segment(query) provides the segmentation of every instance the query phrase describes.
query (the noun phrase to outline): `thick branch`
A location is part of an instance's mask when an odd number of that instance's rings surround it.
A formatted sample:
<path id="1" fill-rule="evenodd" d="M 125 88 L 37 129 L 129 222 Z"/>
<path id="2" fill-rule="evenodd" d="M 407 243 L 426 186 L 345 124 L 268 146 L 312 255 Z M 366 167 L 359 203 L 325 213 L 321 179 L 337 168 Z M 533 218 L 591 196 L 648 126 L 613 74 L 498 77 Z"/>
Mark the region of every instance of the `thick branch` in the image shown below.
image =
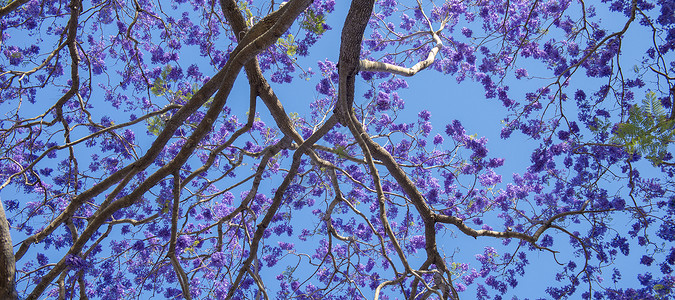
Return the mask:
<path id="1" fill-rule="evenodd" d="M 427 255 L 441 271 L 448 272 L 447 266 L 437 250 L 434 213 L 428 205 L 421 194 L 407 175 L 400 167 L 391 154 L 374 141 L 359 123 L 352 109 L 352 105 L 354 98 L 354 77 L 358 66 L 362 37 L 372 8 L 361 2 L 354 1 L 351 8 L 343 29 L 341 49 L 339 64 L 339 81 L 338 100 L 335 111 L 343 124 L 357 126 L 349 126 L 353 136 L 358 139 L 362 139 L 365 147 L 372 154 L 373 158 L 380 160 L 410 198 L 416 209 L 424 221 L 426 246 Z M 407 267 L 406 269 L 412 271 Z"/>
<path id="2" fill-rule="evenodd" d="M 293 124 L 280 101 L 263 75 L 257 58 L 252 58 L 244 67 L 251 87 L 256 89 L 258 95 L 263 101 L 278 127 L 284 135 L 289 137 L 299 145 L 305 142 L 302 137 L 293 126 Z M 221 0 L 220 3 L 224 14 L 234 32 L 239 34 L 235 35 L 242 44 L 251 39 L 250 36 L 255 36 L 256 32 L 255 28 L 257 24 L 250 31 L 246 27 L 246 22 L 239 8 L 234 0 Z M 314 151 L 310 151 L 309 154 L 312 160 L 324 166 L 331 165 L 328 161 L 320 158 Z M 335 122 L 334 118 L 327 120 L 327 122 Z M 281 9 L 273 13 L 270 16 L 277 14 Z M 244 35 L 240 39 L 240 34 Z M 331 128 L 335 123 L 331 123 Z"/>
<path id="3" fill-rule="evenodd" d="M 442 42 L 436 32 L 431 32 L 431 33 L 436 44 L 430 51 L 426 59 L 417 63 L 413 67 L 408 68 L 386 63 L 367 60 L 361 60 L 359 63 L 359 71 L 381 72 L 385 72 L 408 77 L 414 76 L 415 74 L 431 65 L 434 61 L 437 54 L 443 46 Z"/>
<path id="4" fill-rule="evenodd" d="M 0 202 L 0 299 L 17 299 L 18 295 L 15 286 L 15 263 L 9 225 L 2 202 Z"/>
<path id="5" fill-rule="evenodd" d="M 338 91 L 338 98 L 334 112 L 340 122 L 344 125 L 348 124 L 348 116 L 352 108 L 354 97 L 355 77 L 358 71 L 359 65 L 359 60 L 363 35 L 368 23 L 374 5 L 374 1 L 352 1 L 352 3 L 344 24 L 341 36 L 340 53 L 338 65 L 339 84 Z"/>
<path id="6" fill-rule="evenodd" d="M 184 164 L 196 148 L 198 144 L 211 130 L 214 122 L 220 114 L 240 70 L 247 61 L 271 45 L 287 30 L 297 17 L 309 4 L 310 0 L 295 0 L 285 5 L 282 16 L 271 26 L 267 23 L 260 25 L 269 29 L 248 44 L 241 44 L 235 49 L 234 54 L 219 74 L 222 74 L 222 81 L 218 92 L 215 96 L 212 105 L 185 144 L 173 160 L 168 163 L 151 175 L 132 192 L 98 211 L 92 218 L 79 239 L 72 246 L 68 253 L 78 253 L 89 239 L 108 218 L 118 210 L 133 204 L 161 180 Z M 43 292 L 49 284 L 65 268 L 65 259 L 62 259 L 49 273 L 45 275 L 27 299 L 37 299 Z M 160 136 L 165 133 L 171 136 L 178 126 L 174 117 L 168 122 L 165 129 Z M 163 148 L 164 144 L 157 147 L 157 139 L 151 149 L 157 153 Z M 179 112 L 183 111 L 192 103 L 188 103 Z M 134 175 L 141 170 L 135 170 Z"/>
<path id="7" fill-rule="evenodd" d="M 11 1 L 5 6 L 0 8 L 0 18 L 2 18 L 11 12 L 15 10 L 21 6 L 22 5 L 28 2 L 30 0 L 13 0 L 15 1 Z"/>
<path id="8" fill-rule="evenodd" d="M 463 220 L 454 216 L 450 216 L 446 215 L 436 214 L 435 216 L 437 221 L 441 223 L 446 223 L 455 225 L 457 228 L 465 234 L 471 236 L 475 238 L 481 236 L 485 236 L 501 238 L 515 238 L 527 241 L 531 243 L 536 242 L 536 239 L 531 236 L 524 233 L 512 231 L 504 231 L 504 232 L 489 230 L 476 230 L 472 228 L 465 224 Z"/>
<path id="9" fill-rule="evenodd" d="M 85 202 L 98 195 L 120 181 L 129 182 L 129 179 L 145 169 L 151 164 L 184 121 L 198 109 L 221 87 L 215 98 L 222 99 L 229 91 L 223 95 L 223 87 L 232 84 L 241 65 L 235 65 L 228 63 L 193 95 L 186 105 L 176 112 L 166 124 L 164 130 L 160 133 L 144 156 L 133 163 L 121 169 L 91 188 L 76 196 L 62 213 L 43 230 L 28 238 L 24 241 L 16 255 L 16 259 L 20 259 L 27 250 L 30 245 L 40 241 L 52 233 L 63 221 L 69 217 Z M 284 9 L 276 11 L 256 24 L 251 31 L 257 33 L 264 33 L 264 35 L 253 35 L 233 51 L 229 62 L 237 62 L 243 64 L 276 41 L 308 4 L 308 0 L 303 0 L 296 5 L 284 5 Z M 107 199 L 114 199 L 117 193 L 111 193 Z M 202 131 L 205 135 L 208 130 Z"/>

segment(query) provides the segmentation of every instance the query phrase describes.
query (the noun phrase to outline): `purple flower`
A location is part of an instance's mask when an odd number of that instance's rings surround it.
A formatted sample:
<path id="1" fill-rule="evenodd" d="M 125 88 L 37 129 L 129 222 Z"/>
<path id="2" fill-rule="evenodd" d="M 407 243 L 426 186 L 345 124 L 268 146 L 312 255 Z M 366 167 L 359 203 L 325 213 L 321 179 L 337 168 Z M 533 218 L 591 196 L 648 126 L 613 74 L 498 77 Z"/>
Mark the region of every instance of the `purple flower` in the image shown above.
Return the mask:
<path id="1" fill-rule="evenodd" d="M 42 253 L 38 253 L 37 256 L 37 260 L 39 265 L 42 266 L 46 265 L 49 261 L 48 257 L 44 254 Z"/>
<path id="2" fill-rule="evenodd" d="M 317 83 L 316 89 L 320 94 L 329 95 L 330 95 L 335 92 L 331 85 L 329 80 L 326 78 L 322 78 L 318 84 Z"/>
<path id="3" fill-rule="evenodd" d="M 553 245 L 553 239 L 551 235 L 546 234 L 543 238 L 541 242 L 541 246 L 544 247 L 549 247 Z"/>
<path id="4" fill-rule="evenodd" d="M 626 207 L 625 206 L 626 203 L 624 199 L 619 197 L 616 197 L 612 200 L 611 204 L 614 209 L 618 210 L 622 210 Z"/>
<path id="5" fill-rule="evenodd" d="M 609 111 L 608 113 L 606 110 L 602 109 L 598 109 L 597 111 L 596 109 L 596 115 L 598 116 L 600 116 L 608 118 L 610 117 Z"/>
<path id="6" fill-rule="evenodd" d="M 15 65 L 16 66 L 20 65 L 23 60 L 23 54 L 18 47 L 14 46 L 10 46 L 5 49 L 4 53 L 9 59 L 11 65 Z"/>
<path id="7" fill-rule="evenodd" d="M 423 110 L 418 113 L 418 117 L 424 121 L 429 121 L 431 114 L 428 110 Z"/>
<path id="8" fill-rule="evenodd" d="M 461 29 L 461 33 L 468 38 L 472 36 L 472 30 L 466 27 L 464 27 Z"/>
<path id="9" fill-rule="evenodd" d="M 666 223 L 662 223 L 660 226 L 658 232 L 657 230 L 657 235 L 665 240 L 670 242 L 675 241 L 675 226 L 670 225 Z"/>
<path id="10" fill-rule="evenodd" d="M 491 158 L 487 164 L 488 169 L 489 168 L 496 168 L 502 166 L 504 163 L 504 159 L 502 158 Z"/>
<path id="11" fill-rule="evenodd" d="M 433 142 L 435 145 L 439 145 L 442 144 L 444 139 L 443 138 L 440 134 L 436 134 L 438 135 L 434 136 Z"/>
<path id="12" fill-rule="evenodd" d="M 660 100 L 661 103 L 664 108 L 669 109 L 671 108 L 671 102 L 670 97 L 666 96 L 667 97 L 661 97 Z"/>
<path id="13" fill-rule="evenodd" d="M 143 249 L 144 249 L 145 246 L 143 241 L 142 240 L 138 240 L 133 244 L 132 249 L 137 250 L 135 251 L 139 251 Z"/>
<path id="14" fill-rule="evenodd" d="M 187 70 L 187 76 L 192 77 L 196 80 L 200 79 L 203 75 L 199 70 L 196 64 L 193 64 L 189 66 Z"/>
<path id="15" fill-rule="evenodd" d="M 426 244 L 425 237 L 421 235 L 415 235 L 417 236 L 413 236 L 410 241 L 413 248 L 416 249 L 420 249 L 424 248 Z"/>
<path id="16" fill-rule="evenodd" d="M 452 124 L 448 124 L 446 127 L 446 131 L 445 132 L 448 136 L 453 137 L 458 137 L 463 136 L 465 132 L 464 128 L 458 120 L 453 120 Z"/>
<path id="17" fill-rule="evenodd" d="M 531 156 L 531 161 L 533 164 L 528 169 L 528 171 L 535 173 L 543 171 L 547 166 L 547 164 L 552 158 L 551 152 L 546 149 L 539 148 L 534 151 Z"/>
<path id="18" fill-rule="evenodd" d="M 278 243 L 279 245 L 282 250 L 291 250 L 293 249 L 295 245 L 293 243 L 279 242 Z"/>
<path id="19" fill-rule="evenodd" d="M 675 247 L 671 247 L 668 255 L 666 261 L 668 264 L 673 265 L 675 264 Z"/>
<path id="20" fill-rule="evenodd" d="M 431 132 L 432 128 L 432 126 L 430 122 L 425 122 L 420 126 L 422 131 L 422 132 L 425 137 Z"/>
<path id="21" fill-rule="evenodd" d="M 515 71 L 516 73 L 516 78 L 518 79 L 522 79 L 523 77 L 527 77 L 529 76 L 527 70 L 523 68 L 520 68 Z"/>
<path id="22" fill-rule="evenodd" d="M 67 254 L 66 256 L 66 260 L 65 262 L 67 266 L 74 270 L 79 270 L 83 269 L 86 265 L 86 261 L 80 257 L 76 255 L 71 254 Z"/>
<path id="23" fill-rule="evenodd" d="M 379 111 L 384 111 L 390 109 L 391 105 L 391 102 L 389 98 L 389 94 L 380 91 L 377 96 L 375 100 L 376 109 Z"/>
<path id="24" fill-rule="evenodd" d="M 505 127 L 506 128 L 502 128 L 501 131 L 500 137 L 503 139 L 505 139 L 509 138 L 512 132 L 512 129 Z"/>
<path id="25" fill-rule="evenodd" d="M 488 152 L 487 148 L 486 147 L 487 140 L 485 137 L 481 137 L 481 138 L 477 140 L 470 137 L 466 139 L 466 146 L 473 151 L 471 158 L 473 160 L 478 160 L 486 157 Z"/>
<path id="26" fill-rule="evenodd" d="M 467 289 L 465 285 L 461 283 L 457 283 L 456 285 L 455 283 L 455 287 L 458 292 L 462 292 L 466 290 Z"/>
<path id="27" fill-rule="evenodd" d="M 606 34 L 607 33 L 603 30 L 596 30 L 593 34 L 593 38 L 597 40 L 599 40 L 603 38 Z"/>
<path id="28" fill-rule="evenodd" d="M 479 177 L 479 182 L 485 187 L 489 187 L 501 182 L 501 175 L 500 175 L 496 173 L 491 169 L 486 173 L 482 174 Z"/>
<path id="29" fill-rule="evenodd" d="M 640 260 L 640 264 L 646 265 L 647 266 L 651 266 L 651 265 L 654 260 L 652 257 L 645 255 L 643 255 Z"/>
<path id="30" fill-rule="evenodd" d="M 211 262 L 210 264 L 216 267 L 222 267 L 226 265 L 226 257 L 225 253 L 221 252 L 216 252 L 211 255 Z"/>
<path id="31" fill-rule="evenodd" d="M 401 19 L 401 25 L 400 23 L 399 27 L 406 30 L 411 30 L 411 28 L 415 25 L 416 21 L 405 14 L 402 14 Z"/>

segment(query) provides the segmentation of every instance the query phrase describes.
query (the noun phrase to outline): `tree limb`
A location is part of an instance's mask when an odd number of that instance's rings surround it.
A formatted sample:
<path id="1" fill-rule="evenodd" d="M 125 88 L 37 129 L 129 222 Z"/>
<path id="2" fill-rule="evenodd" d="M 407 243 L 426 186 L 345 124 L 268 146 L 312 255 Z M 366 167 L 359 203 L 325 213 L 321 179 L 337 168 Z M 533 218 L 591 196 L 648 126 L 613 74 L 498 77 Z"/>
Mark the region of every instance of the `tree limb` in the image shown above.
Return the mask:
<path id="1" fill-rule="evenodd" d="M 5 299 L 17 299 L 18 295 L 16 291 L 15 282 L 15 262 L 10 232 L 10 227 L 5 213 L 4 206 L 0 200 L 0 298 Z"/>

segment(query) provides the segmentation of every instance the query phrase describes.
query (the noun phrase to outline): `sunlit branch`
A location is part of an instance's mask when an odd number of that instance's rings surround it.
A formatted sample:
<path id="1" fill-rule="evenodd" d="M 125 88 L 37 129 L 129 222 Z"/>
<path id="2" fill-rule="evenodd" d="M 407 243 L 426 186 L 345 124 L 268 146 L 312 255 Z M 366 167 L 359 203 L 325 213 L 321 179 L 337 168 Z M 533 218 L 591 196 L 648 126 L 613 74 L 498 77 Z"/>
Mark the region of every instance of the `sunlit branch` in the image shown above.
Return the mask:
<path id="1" fill-rule="evenodd" d="M 401 67 L 396 65 L 380 62 L 375 62 L 367 60 L 360 60 L 358 70 L 362 71 L 379 72 L 385 72 L 408 77 L 413 76 L 420 71 L 425 69 L 433 63 L 437 54 L 443 46 L 442 41 L 438 35 L 445 27 L 445 20 L 438 30 L 434 31 L 431 22 L 422 9 L 422 5 L 420 1 L 417 1 L 419 10 L 425 19 L 430 31 L 427 33 L 431 34 L 435 45 L 430 51 L 425 60 L 421 61 L 409 68 Z"/>
<path id="2" fill-rule="evenodd" d="M 385 72 L 408 77 L 413 76 L 420 71 L 425 69 L 433 63 L 437 54 L 444 45 L 438 35 L 438 31 L 432 31 L 431 34 L 435 43 L 435 45 L 430 51 L 426 59 L 409 68 L 399 66 L 387 63 L 371 61 L 369 60 L 360 60 L 358 69 L 359 71 L 380 72 Z"/>
<path id="3" fill-rule="evenodd" d="M 389 285 L 392 285 L 400 283 L 407 277 L 406 275 L 402 275 L 393 280 L 385 281 L 379 284 L 376 289 L 375 292 L 373 300 L 378 300 L 381 289 Z"/>
<path id="4" fill-rule="evenodd" d="M 140 225 L 145 224 L 159 217 L 159 213 L 156 213 L 142 220 L 128 219 L 129 218 L 113 220 L 106 223 L 113 225 L 127 223 L 136 226 Z"/>

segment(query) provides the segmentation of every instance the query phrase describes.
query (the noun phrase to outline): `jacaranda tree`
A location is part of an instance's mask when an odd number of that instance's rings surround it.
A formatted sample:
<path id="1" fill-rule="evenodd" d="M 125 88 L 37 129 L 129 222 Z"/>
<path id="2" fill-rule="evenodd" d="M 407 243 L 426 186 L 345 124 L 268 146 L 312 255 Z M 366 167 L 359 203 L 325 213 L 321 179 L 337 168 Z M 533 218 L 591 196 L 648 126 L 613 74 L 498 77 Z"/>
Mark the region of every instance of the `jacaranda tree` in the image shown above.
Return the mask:
<path id="1" fill-rule="evenodd" d="M 675 255 L 675 163 L 672 144 L 675 137 L 675 2 L 671 0 L 464 0 L 427 1 L 361 0 L 336 4 L 334 0 L 207 0 L 0 0 L 0 192 L 0 299 L 146 299 L 150 298 L 193 299 L 362 299 L 406 299 L 511 298 L 521 287 L 547 298 L 665 299 L 673 296 Z M 434 99 L 405 99 L 403 91 L 416 89 L 404 77 L 422 78 L 439 71 L 444 79 L 423 85 L 428 90 L 450 83 L 482 86 L 477 98 L 502 110 L 501 138 L 518 144 L 518 151 L 499 158 L 488 152 L 487 133 L 461 124 L 483 111 L 480 106 L 462 113 L 467 119 L 450 120 L 427 110 L 405 108 L 405 100 L 430 104 Z M 534 256 L 551 262 L 540 277 L 548 278 L 546 285 L 529 286 L 525 276 L 535 267 Z M 527 161 L 518 171 L 506 170 L 505 160 Z M 448 106 L 476 100 L 454 97 Z M 350 6 L 347 13 L 336 12 L 338 5 Z M 334 46 L 317 49 L 318 40 Z M 294 113 L 283 106 L 306 107 Z M 342 38 L 324 41 L 331 33 Z"/>

